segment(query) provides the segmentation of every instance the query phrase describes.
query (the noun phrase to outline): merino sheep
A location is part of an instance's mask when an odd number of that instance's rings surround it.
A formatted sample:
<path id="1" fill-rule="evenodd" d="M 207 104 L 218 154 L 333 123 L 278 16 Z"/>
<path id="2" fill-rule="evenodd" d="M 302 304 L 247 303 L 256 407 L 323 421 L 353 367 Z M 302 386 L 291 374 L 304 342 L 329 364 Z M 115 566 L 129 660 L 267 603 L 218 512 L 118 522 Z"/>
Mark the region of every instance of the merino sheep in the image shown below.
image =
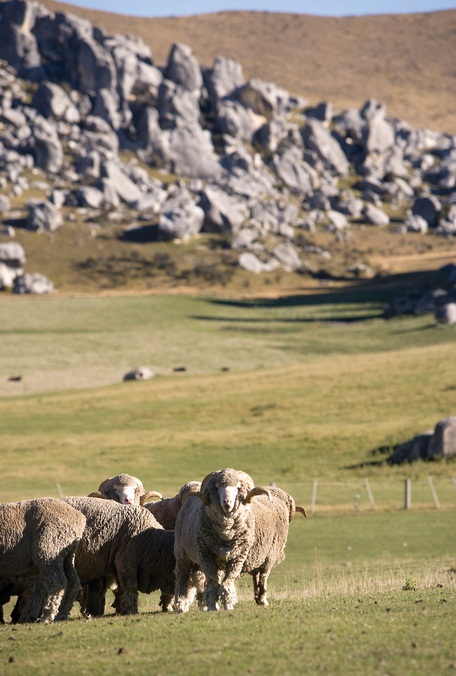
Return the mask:
<path id="1" fill-rule="evenodd" d="M 144 504 L 144 507 L 151 512 L 160 524 L 167 530 L 174 530 L 177 516 L 178 513 L 186 499 L 192 494 L 200 491 L 201 486 L 201 482 L 195 481 L 191 481 L 182 486 L 177 495 L 171 498 L 164 498 L 158 501 Z"/>
<path id="2" fill-rule="evenodd" d="M 227 468 L 210 474 L 203 480 L 200 492 L 189 496 L 179 512 L 176 521 L 175 537 L 176 579 L 175 608 L 176 612 L 187 612 L 195 594 L 195 590 L 192 579 L 195 569 L 200 569 L 206 578 L 206 588 L 204 594 L 204 600 L 207 610 L 216 610 L 218 598 L 225 609 L 232 610 L 237 602 L 236 588 L 234 582 L 239 576 L 254 540 L 254 520 L 250 503 L 254 496 L 265 493 L 269 495 L 268 488 L 254 487 L 253 479 L 243 471 Z"/>
<path id="3" fill-rule="evenodd" d="M 255 602 L 259 605 L 268 606 L 267 593 L 267 584 L 269 575 L 272 569 L 284 560 L 285 556 L 284 551 L 288 537 L 289 523 L 297 511 L 307 516 L 304 508 L 296 505 L 293 497 L 280 488 L 269 486 L 271 499 L 267 500 L 265 496 L 258 496 L 257 500 L 253 501 L 251 506 L 254 517 L 254 542 L 244 562 L 242 573 L 248 573 L 252 576 Z"/>
<path id="4" fill-rule="evenodd" d="M 89 497 L 98 497 L 113 500 L 121 504 L 138 506 L 143 504 L 152 497 L 157 497 L 162 498 L 161 494 L 154 491 L 146 492 L 140 479 L 126 473 L 122 473 L 113 477 L 108 478 L 101 483 L 97 491 L 90 494 Z"/>
<path id="5" fill-rule="evenodd" d="M 76 549 L 84 531 L 86 520 L 82 513 L 55 498 L 39 498 L 12 503 L 0 503 L 0 601 L 2 605 L 8 601 L 10 596 L 17 595 L 19 599 L 13 621 L 24 622 L 63 620 L 67 618 L 80 588 L 80 583 L 74 563 Z"/>
<path id="6" fill-rule="evenodd" d="M 76 553 L 75 563 L 82 585 L 87 586 L 81 601 L 81 611 L 86 615 L 98 616 L 104 613 L 105 595 L 108 585 L 113 579 L 118 584 L 115 593 L 114 609 L 121 614 L 133 614 L 138 612 L 138 592 L 147 593 L 160 589 L 161 595 L 160 604 L 164 612 L 171 609 L 175 585 L 174 532 L 164 530 L 151 513 L 141 507 L 119 504 L 114 501 L 88 497 L 68 497 L 61 499 L 84 514 L 88 521 Z"/>

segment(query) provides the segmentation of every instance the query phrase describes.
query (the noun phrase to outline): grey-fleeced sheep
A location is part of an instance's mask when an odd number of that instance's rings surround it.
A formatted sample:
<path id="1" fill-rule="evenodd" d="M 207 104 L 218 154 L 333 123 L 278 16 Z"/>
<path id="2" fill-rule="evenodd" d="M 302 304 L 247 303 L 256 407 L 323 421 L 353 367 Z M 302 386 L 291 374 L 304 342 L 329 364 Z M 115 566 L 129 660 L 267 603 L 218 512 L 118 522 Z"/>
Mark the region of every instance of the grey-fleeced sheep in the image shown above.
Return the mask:
<path id="1" fill-rule="evenodd" d="M 177 495 L 171 498 L 164 498 L 155 502 L 144 504 L 144 507 L 151 512 L 160 524 L 167 530 L 174 530 L 177 516 L 178 513 L 185 501 L 190 495 L 199 491 L 201 487 L 201 482 L 197 481 L 191 481 L 182 486 Z"/>
<path id="2" fill-rule="evenodd" d="M 117 583 L 114 605 L 117 613 L 124 614 L 138 613 L 138 592 L 147 593 L 160 589 L 161 593 L 160 605 L 164 611 L 171 609 L 175 585 L 174 532 L 164 530 L 151 513 L 143 508 L 130 505 L 121 505 L 112 500 L 102 500 L 90 497 L 68 497 L 61 500 L 82 512 L 88 521 L 76 553 L 75 563 L 84 591 L 81 602 L 81 610 L 84 614 L 98 616 L 104 614 L 105 594 L 109 583 L 113 581 Z"/>
<path id="3" fill-rule="evenodd" d="M 146 492 L 140 479 L 126 473 L 122 473 L 113 477 L 108 478 L 101 483 L 97 491 L 90 494 L 89 497 L 96 497 L 114 500 L 119 503 L 138 506 L 143 504 L 152 497 L 157 497 L 162 498 L 161 494 L 154 491 Z"/>
<path id="4" fill-rule="evenodd" d="M 180 612 L 187 612 L 195 594 L 192 578 L 195 567 L 201 570 L 206 578 L 206 588 L 204 594 L 204 602 L 207 610 L 215 610 L 219 599 L 225 609 L 231 610 L 238 601 L 234 582 L 239 576 L 254 540 L 254 519 L 250 503 L 253 497 L 259 494 L 269 494 L 269 489 L 254 487 L 253 479 L 243 471 L 227 468 L 210 474 L 203 480 L 200 492 L 188 497 L 177 516 L 175 534 L 176 578 L 175 611 Z"/>
<path id="5" fill-rule="evenodd" d="M 17 606 L 15 621 L 23 622 L 63 620 L 67 618 L 80 587 L 80 582 L 74 565 L 75 551 L 84 531 L 86 520 L 81 512 L 55 498 L 38 498 L 12 503 L 0 503 L 0 601 L 2 605 L 8 601 L 10 596 L 19 595 L 20 601 Z"/>
<path id="6" fill-rule="evenodd" d="M 269 486 L 271 499 L 269 500 L 264 496 L 259 496 L 251 505 L 254 518 L 254 541 L 244 563 L 242 572 L 252 575 L 254 594 L 254 598 L 257 604 L 265 606 L 269 605 L 267 597 L 267 585 L 269 575 L 272 569 L 284 560 L 285 556 L 284 551 L 288 537 L 289 523 L 297 511 L 306 516 L 305 508 L 296 505 L 292 496 L 276 486 Z"/>

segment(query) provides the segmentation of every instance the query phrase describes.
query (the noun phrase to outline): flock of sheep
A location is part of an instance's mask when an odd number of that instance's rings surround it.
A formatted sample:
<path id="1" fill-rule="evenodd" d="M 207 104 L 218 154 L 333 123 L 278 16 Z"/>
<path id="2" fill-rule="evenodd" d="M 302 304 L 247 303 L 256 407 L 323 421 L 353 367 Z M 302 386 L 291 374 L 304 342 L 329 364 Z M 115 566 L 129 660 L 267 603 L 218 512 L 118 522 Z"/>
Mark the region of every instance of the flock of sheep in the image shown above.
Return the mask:
<path id="1" fill-rule="evenodd" d="M 235 582 L 241 574 L 250 574 L 253 580 L 254 598 L 257 604 L 267 607 L 267 582 L 271 570 L 283 560 L 290 522 L 296 512 L 306 513 L 288 493 L 275 486 L 258 487 L 246 472 L 228 468 L 210 473 L 200 482 L 188 482 L 173 498 L 164 498 L 156 491 L 146 492 L 140 479 L 127 474 L 121 474 L 103 481 L 98 490 L 86 497 L 43 498 L 0 504 L 0 622 L 4 622 L 3 607 L 14 596 L 17 600 L 11 614 L 11 622 L 48 622 L 67 619 L 76 599 L 84 616 L 100 616 L 104 614 L 106 593 L 110 588 L 114 595 L 113 609 L 120 614 L 138 613 L 138 594 L 160 590 L 160 605 L 163 611 L 187 612 L 195 599 L 202 610 L 233 609 L 237 601 Z"/>

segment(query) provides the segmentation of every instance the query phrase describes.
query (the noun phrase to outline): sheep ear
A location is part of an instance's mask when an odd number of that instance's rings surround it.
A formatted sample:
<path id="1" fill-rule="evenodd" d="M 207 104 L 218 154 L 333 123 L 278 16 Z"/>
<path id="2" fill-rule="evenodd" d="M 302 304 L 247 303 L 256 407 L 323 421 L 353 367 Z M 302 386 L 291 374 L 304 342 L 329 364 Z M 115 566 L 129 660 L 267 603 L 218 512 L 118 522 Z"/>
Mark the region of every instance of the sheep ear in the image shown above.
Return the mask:
<path id="1" fill-rule="evenodd" d="M 150 491 L 140 496 L 140 504 L 141 506 L 152 498 L 155 497 L 159 499 L 159 500 L 163 500 L 163 495 L 157 491 Z"/>
<path id="2" fill-rule="evenodd" d="M 100 498 L 101 499 L 110 500 L 110 498 L 103 493 L 99 492 L 101 491 L 96 491 L 89 494 L 88 497 Z"/>
<path id="3" fill-rule="evenodd" d="M 259 486 L 251 489 L 247 494 L 244 500 L 245 503 L 250 503 L 252 498 L 256 496 L 257 495 L 267 495 L 270 502 L 272 501 L 272 497 L 269 488 L 265 487 L 261 487 Z"/>
<path id="4" fill-rule="evenodd" d="M 188 497 L 196 492 L 200 492 L 201 484 L 200 482 L 189 482 L 182 487 L 179 492 L 179 507 L 181 508 L 183 504 L 184 504 Z"/>
<path id="5" fill-rule="evenodd" d="M 201 493 L 205 493 L 207 489 L 210 482 L 215 475 L 219 474 L 219 471 L 214 471 L 208 475 L 204 478 L 201 484 L 201 490 L 200 488 Z"/>
<path id="6" fill-rule="evenodd" d="M 115 477 L 112 477 L 105 480 L 99 485 L 98 490 L 99 492 L 103 493 L 109 488 L 111 483 Z"/>
<path id="7" fill-rule="evenodd" d="M 210 503 L 208 499 L 205 494 L 200 491 L 196 491 L 196 492 L 190 492 L 187 499 L 191 497 L 198 497 L 201 501 L 204 506 L 208 506 Z"/>
<path id="8" fill-rule="evenodd" d="M 296 506 L 296 511 L 302 513 L 304 517 L 308 518 L 307 517 L 307 514 L 305 508 L 301 506 Z"/>

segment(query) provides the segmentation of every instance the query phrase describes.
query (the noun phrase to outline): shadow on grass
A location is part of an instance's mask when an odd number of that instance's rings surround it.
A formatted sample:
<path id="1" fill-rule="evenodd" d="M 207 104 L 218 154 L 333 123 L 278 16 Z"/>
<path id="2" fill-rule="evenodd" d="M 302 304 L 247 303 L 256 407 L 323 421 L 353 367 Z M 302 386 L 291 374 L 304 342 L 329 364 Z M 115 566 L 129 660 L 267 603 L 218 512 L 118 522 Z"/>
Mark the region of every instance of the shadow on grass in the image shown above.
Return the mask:
<path id="1" fill-rule="evenodd" d="M 446 278 L 445 270 L 416 271 L 375 278 L 370 280 L 352 281 L 342 288 L 338 289 L 323 290 L 316 293 L 285 295 L 275 298 L 260 297 L 244 299 L 207 298 L 208 302 L 218 305 L 245 308 L 282 308 L 298 306 L 314 306 L 334 304 L 378 304 L 383 307 L 399 295 L 412 290 L 419 292 L 424 292 L 445 282 Z"/>
<path id="2" fill-rule="evenodd" d="M 423 293 L 442 284 L 445 274 L 443 270 L 432 270 L 406 273 L 353 282 L 339 289 L 324 290 L 317 292 L 288 295 L 283 295 L 275 298 L 265 297 L 228 299 L 224 298 L 205 298 L 205 302 L 213 305 L 247 310 L 264 309 L 283 309 L 297 307 L 314 307 L 333 306 L 331 316 L 290 318 L 240 317 L 193 315 L 193 319 L 205 321 L 214 321 L 245 325 L 274 323 L 279 324 L 305 324 L 320 323 L 346 325 L 377 319 L 386 319 L 388 306 L 397 297 L 412 290 L 418 293 Z M 350 314 L 345 310 L 347 305 L 359 306 L 359 310 Z M 410 328 L 396 330 L 399 333 L 408 333 Z M 433 323 L 423 328 L 429 329 L 436 327 Z M 341 313 L 337 315 L 337 306 L 341 306 Z M 365 313 L 361 310 L 365 305 Z M 415 331 L 422 331 L 423 327 L 420 328 Z"/>
<path id="3" fill-rule="evenodd" d="M 400 444 L 393 445 L 389 444 L 372 449 L 369 453 L 372 459 L 351 465 L 344 466 L 343 469 L 348 470 L 364 469 L 370 467 L 378 467 L 392 464 L 392 456 L 394 451 Z"/>

